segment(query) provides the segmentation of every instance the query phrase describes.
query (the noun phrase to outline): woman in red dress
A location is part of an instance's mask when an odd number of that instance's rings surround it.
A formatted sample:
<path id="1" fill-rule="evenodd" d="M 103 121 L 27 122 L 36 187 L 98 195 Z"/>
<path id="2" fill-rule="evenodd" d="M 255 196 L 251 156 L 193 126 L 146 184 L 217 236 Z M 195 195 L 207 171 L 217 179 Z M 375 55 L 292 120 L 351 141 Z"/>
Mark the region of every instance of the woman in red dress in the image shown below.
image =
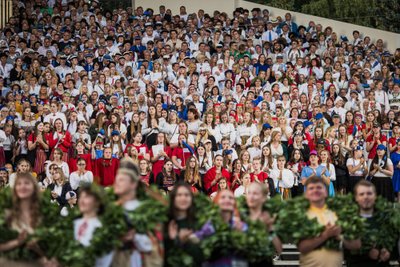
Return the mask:
<path id="1" fill-rule="evenodd" d="M 36 149 L 34 161 L 33 167 L 34 165 L 33 171 L 39 175 L 45 171 L 44 164 L 44 163 L 47 159 L 47 156 L 45 150 L 49 150 L 49 146 L 50 140 L 46 139 L 46 137 L 44 131 L 44 126 L 43 122 L 38 122 L 35 124 L 35 128 L 33 132 L 29 135 L 28 140 L 28 151 L 32 151 Z"/>
<path id="2" fill-rule="evenodd" d="M 119 159 L 115 158 L 112 157 L 112 150 L 109 146 L 103 150 L 105 151 L 104 152 L 103 157 L 96 160 L 95 163 L 94 177 L 96 182 L 103 186 L 109 186 L 113 185 L 115 178 L 119 165 Z"/>
<path id="3" fill-rule="evenodd" d="M 172 151 L 170 147 L 166 138 L 165 133 L 164 133 L 159 132 L 157 136 L 157 141 L 156 145 L 162 145 L 164 150 L 160 151 L 159 151 L 157 155 L 154 155 L 153 150 L 153 148 L 150 152 L 150 154 L 152 165 L 152 171 L 154 175 L 154 177 L 157 177 L 158 173 L 162 172 L 163 165 L 165 160 L 171 158 L 172 154 Z"/>
<path id="4" fill-rule="evenodd" d="M 50 141 L 50 147 L 53 151 L 55 147 L 56 148 L 60 148 L 62 150 L 63 154 L 63 161 L 68 162 L 69 154 L 68 156 L 69 149 L 72 144 L 72 139 L 70 133 L 66 130 L 64 130 L 64 126 L 62 120 L 58 118 L 58 119 L 55 120 L 54 125 L 54 132 Z M 51 155 L 51 159 L 53 158 Z"/>

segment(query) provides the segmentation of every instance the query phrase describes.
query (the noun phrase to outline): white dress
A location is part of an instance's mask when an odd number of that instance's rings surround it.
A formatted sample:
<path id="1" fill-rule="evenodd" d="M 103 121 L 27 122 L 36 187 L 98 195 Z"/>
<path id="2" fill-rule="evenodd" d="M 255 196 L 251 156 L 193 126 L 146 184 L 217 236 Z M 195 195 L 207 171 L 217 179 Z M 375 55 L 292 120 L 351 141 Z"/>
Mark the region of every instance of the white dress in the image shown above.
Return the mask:
<path id="1" fill-rule="evenodd" d="M 131 256 L 130 261 L 131 262 L 130 267 L 139 267 L 143 266 L 142 261 L 141 254 L 139 253 L 143 252 L 144 253 L 148 253 L 152 251 L 152 243 L 150 239 L 147 235 L 141 234 L 136 233 L 134 236 L 133 242 L 136 249 L 132 252 Z M 134 210 L 140 206 L 140 202 L 137 200 L 133 200 L 126 202 L 123 206 L 125 210 L 129 211 L 133 211 Z"/>
<path id="2" fill-rule="evenodd" d="M 94 218 L 87 219 L 81 218 L 74 220 L 74 236 L 76 240 L 84 246 L 87 247 L 90 245 L 94 233 L 97 228 L 102 227 L 102 224 L 98 218 L 94 216 Z M 108 267 L 111 265 L 113 257 L 113 251 L 96 259 L 95 267 Z M 84 225 L 86 222 L 86 226 Z"/>

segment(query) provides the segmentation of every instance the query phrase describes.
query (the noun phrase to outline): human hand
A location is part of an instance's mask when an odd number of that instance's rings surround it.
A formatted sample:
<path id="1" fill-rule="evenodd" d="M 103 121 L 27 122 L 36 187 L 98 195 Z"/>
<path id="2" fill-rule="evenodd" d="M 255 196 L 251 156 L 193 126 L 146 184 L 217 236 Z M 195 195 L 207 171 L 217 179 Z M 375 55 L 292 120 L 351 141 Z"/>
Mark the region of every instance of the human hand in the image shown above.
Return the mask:
<path id="1" fill-rule="evenodd" d="M 385 262 L 389 260 L 390 258 L 390 253 L 386 248 L 382 248 L 380 251 L 379 256 L 379 260 L 383 262 Z"/>
<path id="2" fill-rule="evenodd" d="M 368 254 L 371 259 L 376 260 L 378 259 L 379 255 L 379 250 L 375 248 L 372 248 L 369 252 Z"/>
<path id="3" fill-rule="evenodd" d="M 192 230 L 186 229 L 181 229 L 180 231 L 179 229 L 178 237 L 181 243 L 185 243 L 189 238 L 190 236 L 193 232 Z"/>
<path id="4" fill-rule="evenodd" d="M 168 225 L 168 234 L 170 239 L 174 240 L 178 235 L 178 227 L 175 221 L 173 219 Z"/>
<path id="5" fill-rule="evenodd" d="M 340 226 L 332 225 L 329 222 L 325 227 L 325 229 L 322 234 L 326 239 L 333 237 L 339 237 L 341 233 L 342 230 Z"/>
<path id="6" fill-rule="evenodd" d="M 132 242 L 135 236 L 136 232 L 134 229 L 132 229 L 128 231 L 122 238 L 123 241 L 126 242 Z"/>

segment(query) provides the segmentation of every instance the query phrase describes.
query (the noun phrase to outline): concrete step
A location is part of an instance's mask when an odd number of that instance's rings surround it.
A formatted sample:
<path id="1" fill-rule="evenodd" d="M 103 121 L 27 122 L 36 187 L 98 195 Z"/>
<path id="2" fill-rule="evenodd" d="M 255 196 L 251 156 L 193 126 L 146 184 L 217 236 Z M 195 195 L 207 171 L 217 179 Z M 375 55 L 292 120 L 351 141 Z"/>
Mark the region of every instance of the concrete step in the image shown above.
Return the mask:
<path id="1" fill-rule="evenodd" d="M 280 256 L 281 259 L 285 261 L 294 260 L 299 260 L 300 254 L 298 251 L 283 251 Z"/>
<path id="2" fill-rule="evenodd" d="M 299 261 L 290 261 L 281 260 L 277 261 L 274 261 L 273 264 L 275 266 L 280 266 L 284 267 L 289 266 L 299 266 Z"/>

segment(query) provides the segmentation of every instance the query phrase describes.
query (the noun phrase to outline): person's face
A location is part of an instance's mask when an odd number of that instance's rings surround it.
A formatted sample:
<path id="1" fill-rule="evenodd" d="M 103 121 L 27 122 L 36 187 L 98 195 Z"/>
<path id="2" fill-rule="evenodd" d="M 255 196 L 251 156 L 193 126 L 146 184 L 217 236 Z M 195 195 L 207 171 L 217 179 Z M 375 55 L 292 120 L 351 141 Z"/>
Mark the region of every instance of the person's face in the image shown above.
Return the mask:
<path id="1" fill-rule="evenodd" d="M 59 120 L 58 119 L 55 123 L 55 128 L 59 130 L 63 130 L 62 129 L 63 126 L 61 121 Z"/>
<path id="2" fill-rule="evenodd" d="M 264 147 L 262 151 L 263 152 L 263 156 L 268 156 L 270 154 L 270 150 L 269 147 Z"/>
<path id="3" fill-rule="evenodd" d="M 217 167 L 221 167 L 223 163 L 223 158 L 221 157 L 216 157 L 214 161 L 215 166 Z"/>
<path id="4" fill-rule="evenodd" d="M 377 155 L 380 156 L 384 156 L 385 154 L 385 150 L 378 149 L 377 151 Z"/>
<path id="5" fill-rule="evenodd" d="M 247 192 L 246 200 L 247 204 L 250 209 L 255 208 L 261 207 L 265 201 L 265 196 L 264 196 L 260 187 L 260 185 L 254 183 L 250 185 Z"/>
<path id="6" fill-rule="evenodd" d="M 261 162 L 258 160 L 254 160 L 253 163 L 253 168 L 256 170 L 260 170 L 261 168 Z"/>
<path id="7" fill-rule="evenodd" d="M 338 145 L 334 145 L 332 149 L 333 153 L 337 154 L 339 151 L 339 146 Z"/>
<path id="8" fill-rule="evenodd" d="M 233 212 L 235 207 L 235 201 L 234 196 L 232 192 L 227 190 L 225 190 L 220 193 L 220 197 L 218 201 L 218 205 L 222 212 L 223 211 L 228 211 Z M 221 181 L 223 181 L 222 179 Z"/>
<path id="9" fill-rule="evenodd" d="M 131 177 L 126 174 L 117 173 L 116 178 L 115 176 L 115 181 L 113 186 L 114 192 L 117 196 L 121 196 L 133 191 L 136 191 L 137 185 L 137 183 L 132 181 Z"/>
<path id="10" fill-rule="evenodd" d="M 19 179 L 18 179 L 15 185 L 15 190 L 17 197 L 21 200 L 30 199 L 34 193 L 34 184 L 29 179 L 25 178 L 21 178 Z"/>
<path id="11" fill-rule="evenodd" d="M 79 197 L 78 203 L 79 209 L 82 214 L 89 213 L 90 213 L 97 210 L 99 206 L 99 205 L 95 197 L 85 192 L 82 192 Z"/>
<path id="12" fill-rule="evenodd" d="M 173 165 L 171 161 L 169 161 L 165 163 L 164 167 L 167 172 L 171 172 L 173 168 Z"/>
<path id="13" fill-rule="evenodd" d="M 318 162 L 318 156 L 316 155 L 310 155 L 310 162 L 313 164 L 317 164 Z"/>
<path id="14" fill-rule="evenodd" d="M 327 198 L 327 190 L 324 184 L 322 183 L 317 183 L 315 184 L 309 184 L 305 193 L 305 198 L 309 200 L 311 202 L 319 202 Z"/>
<path id="15" fill-rule="evenodd" d="M 85 170 L 86 164 L 86 162 L 84 161 L 79 161 L 77 165 L 79 169 L 84 170 Z M 81 146 L 82 148 L 82 144 L 78 144 Z"/>
<path id="16" fill-rule="evenodd" d="M 111 149 L 105 149 L 104 152 L 104 158 L 107 159 L 111 159 L 112 155 L 112 153 Z"/>
<path id="17" fill-rule="evenodd" d="M 186 187 L 180 186 L 177 190 L 176 196 L 174 201 L 174 205 L 177 210 L 182 211 L 186 211 L 191 207 L 193 199 L 192 198 L 191 194 Z"/>
<path id="18" fill-rule="evenodd" d="M 192 158 L 189 163 L 189 167 L 191 168 L 195 168 L 196 164 L 196 159 Z"/>
<path id="19" fill-rule="evenodd" d="M 322 161 L 325 162 L 328 160 L 328 153 L 325 151 L 320 154 L 321 158 Z"/>
<path id="20" fill-rule="evenodd" d="M 137 133 L 135 136 L 134 141 L 138 143 L 140 143 L 142 141 L 142 137 L 141 133 Z"/>
<path id="21" fill-rule="evenodd" d="M 286 160 L 282 158 L 279 158 L 277 161 L 278 168 L 280 169 L 284 169 L 286 162 Z"/>
<path id="22" fill-rule="evenodd" d="M 355 195 L 355 200 L 359 206 L 362 210 L 369 210 L 373 208 L 375 204 L 376 198 L 376 194 L 372 186 L 369 187 L 365 186 L 358 186 L 357 189 L 357 191 Z"/>
<path id="23" fill-rule="evenodd" d="M 140 169 L 142 170 L 146 170 L 148 166 L 148 165 L 146 160 L 141 160 L 139 164 Z"/>

